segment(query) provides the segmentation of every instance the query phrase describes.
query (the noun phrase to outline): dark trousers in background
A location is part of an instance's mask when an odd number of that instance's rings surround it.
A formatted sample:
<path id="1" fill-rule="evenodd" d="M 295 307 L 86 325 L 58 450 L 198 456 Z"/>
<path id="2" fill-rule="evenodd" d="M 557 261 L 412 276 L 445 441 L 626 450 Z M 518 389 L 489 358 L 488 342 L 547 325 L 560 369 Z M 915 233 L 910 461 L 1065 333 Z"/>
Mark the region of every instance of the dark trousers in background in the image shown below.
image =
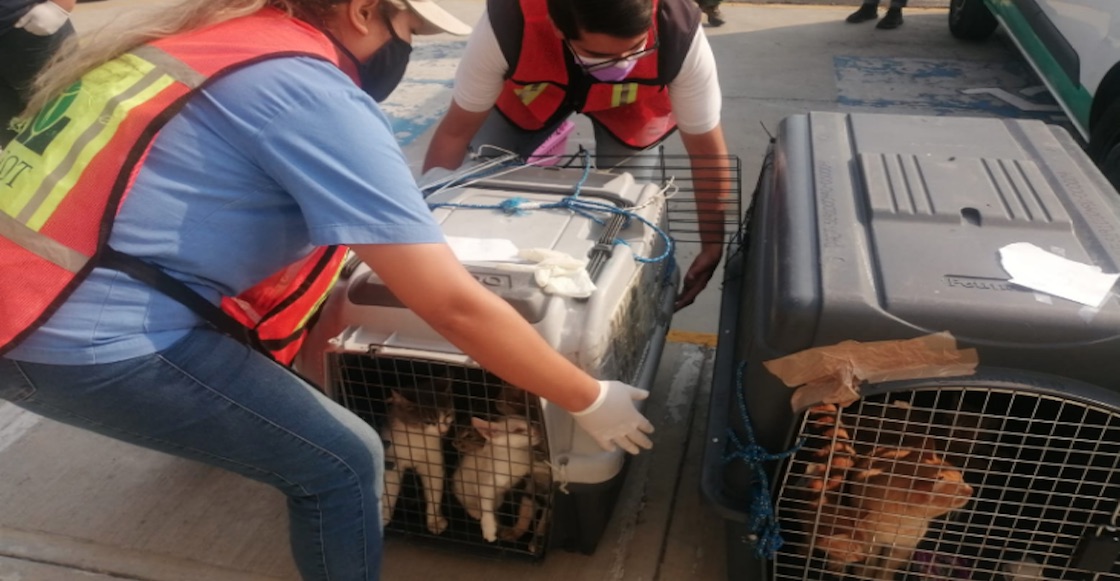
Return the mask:
<path id="1" fill-rule="evenodd" d="M 31 85 L 36 75 L 58 49 L 66 38 L 74 34 L 73 24 L 68 22 L 54 34 L 49 36 L 38 36 L 21 29 L 14 28 L 0 34 L 0 77 L 0 149 L 16 136 L 9 126 L 12 119 L 21 113 L 26 104 Z"/>

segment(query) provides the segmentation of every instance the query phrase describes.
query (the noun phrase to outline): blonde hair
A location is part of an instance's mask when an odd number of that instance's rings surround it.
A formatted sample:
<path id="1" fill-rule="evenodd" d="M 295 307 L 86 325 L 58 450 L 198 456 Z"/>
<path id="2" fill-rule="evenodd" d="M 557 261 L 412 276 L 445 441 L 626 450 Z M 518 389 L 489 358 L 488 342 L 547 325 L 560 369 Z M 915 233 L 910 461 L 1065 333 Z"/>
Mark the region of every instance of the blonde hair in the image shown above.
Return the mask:
<path id="1" fill-rule="evenodd" d="M 252 14 L 270 5 L 317 26 L 321 23 L 332 6 L 349 0 L 183 0 L 176 5 L 159 7 L 158 11 L 150 9 L 135 17 L 105 27 L 87 38 L 70 37 L 36 79 L 27 106 L 21 115 L 22 120 L 29 120 L 53 99 L 91 70 L 141 45 L 166 37 L 198 29 L 232 19 Z M 382 8 L 393 11 L 409 9 L 404 0 L 381 0 Z"/>

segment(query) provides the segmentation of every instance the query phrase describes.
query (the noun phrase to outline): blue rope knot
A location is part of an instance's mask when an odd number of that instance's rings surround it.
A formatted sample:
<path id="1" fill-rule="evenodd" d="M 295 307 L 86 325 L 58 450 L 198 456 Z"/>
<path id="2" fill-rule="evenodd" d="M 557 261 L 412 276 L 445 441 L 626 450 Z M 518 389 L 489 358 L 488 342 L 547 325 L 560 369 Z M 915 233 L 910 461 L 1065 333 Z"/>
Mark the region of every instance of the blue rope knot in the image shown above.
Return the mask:
<path id="1" fill-rule="evenodd" d="M 766 462 L 785 459 L 796 453 L 805 443 L 804 437 L 791 448 L 779 453 L 771 453 L 757 443 L 745 402 L 743 381 L 746 362 L 741 362 L 738 367 L 736 381 L 736 393 L 738 408 L 747 441 L 743 442 L 732 429 L 728 429 L 728 437 L 733 450 L 723 458 L 725 463 L 740 459 L 747 464 L 754 474 L 749 493 L 748 516 L 748 529 L 752 534 L 755 552 L 758 557 L 772 560 L 784 543 L 781 533 L 780 525 L 774 512 L 773 501 L 769 486 L 769 477 L 764 466 Z"/>
<path id="2" fill-rule="evenodd" d="M 521 205 L 529 201 L 523 197 L 514 197 L 502 201 L 498 205 L 498 209 L 508 215 L 522 215 L 526 213 L 521 207 Z"/>

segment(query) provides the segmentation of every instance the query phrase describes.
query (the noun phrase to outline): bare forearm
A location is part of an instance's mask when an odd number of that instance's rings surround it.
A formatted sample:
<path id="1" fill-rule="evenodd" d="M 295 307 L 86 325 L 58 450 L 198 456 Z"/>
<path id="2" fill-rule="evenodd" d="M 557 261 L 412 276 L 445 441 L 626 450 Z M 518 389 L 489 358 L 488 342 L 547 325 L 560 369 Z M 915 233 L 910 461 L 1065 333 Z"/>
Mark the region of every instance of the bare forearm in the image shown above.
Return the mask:
<path id="1" fill-rule="evenodd" d="M 430 146 L 425 157 L 422 170 L 425 172 L 433 168 L 457 169 L 461 166 L 466 155 L 469 142 L 469 138 L 465 139 L 453 135 L 441 124 L 434 135 Z"/>
<path id="2" fill-rule="evenodd" d="M 48 0 L 59 6 L 68 12 L 72 12 L 76 5 L 76 0 Z"/>
<path id="3" fill-rule="evenodd" d="M 598 386 L 593 379 L 557 352 L 515 311 L 497 296 L 485 290 L 480 294 L 469 299 L 451 315 L 436 322 L 433 328 L 484 367 L 511 384 L 536 394 L 569 411 L 577 411 L 587 408 L 598 394 Z"/>
<path id="4" fill-rule="evenodd" d="M 729 203 L 734 198 L 737 189 L 721 128 L 718 127 L 704 134 L 692 135 L 682 133 L 682 140 L 690 156 L 693 185 L 696 197 L 696 208 L 701 242 L 705 247 L 722 246 L 724 239 L 725 224 Z"/>
<path id="5" fill-rule="evenodd" d="M 481 127 L 489 114 L 489 110 L 474 112 L 465 110 L 452 100 L 447 112 L 438 125 L 426 155 L 423 167 L 423 171 L 438 167 L 449 169 L 456 169 L 460 167 L 467 153 L 470 142 Z"/>
<path id="6" fill-rule="evenodd" d="M 700 239 L 703 246 L 722 246 L 724 242 L 726 218 L 729 204 L 734 194 L 733 175 L 726 158 L 707 158 L 702 160 L 694 160 L 692 164 L 692 174 L 696 197 L 696 207 Z"/>

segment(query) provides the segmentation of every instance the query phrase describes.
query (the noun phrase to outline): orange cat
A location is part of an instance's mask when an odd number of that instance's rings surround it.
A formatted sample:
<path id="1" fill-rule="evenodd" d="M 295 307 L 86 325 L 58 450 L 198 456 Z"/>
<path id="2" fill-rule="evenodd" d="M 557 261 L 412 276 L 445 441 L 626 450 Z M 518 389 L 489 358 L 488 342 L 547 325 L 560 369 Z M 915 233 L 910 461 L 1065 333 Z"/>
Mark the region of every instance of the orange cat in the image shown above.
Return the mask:
<path id="1" fill-rule="evenodd" d="M 856 576 L 864 579 L 892 580 L 897 572 L 909 562 L 917 546 L 926 535 L 931 521 L 965 505 L 972 498 L 973 490 L 963 479 L 962 473 L 934 450 L 931 439 L 905 442 L 901 447 L 878 447 L 858 463 L 850 478 L 850 506 L 861 513 L 852 537 L 863 542 L 860 552 L 865 552 L 866 558 L 855 570 Z"/>
<path id="2" fill-rule="evenodd" d="M 864 418 L 857 415 L 854 432 L 840 422 L 839 408 L 832 405 L 817 406 L 807 411 L 806 444 L 798 457 L 804 462 L 803 476 L 791 491 L 795 498 L 792 518 L 800 521 L 813 549 L 823 552 L 829 569 L 841 575 L 855 564 L 858 578 L 889 580 L 908 563 L 915 549 L 925 536 L 932 521 L 966 504 L 973 494 L 972 488 L 963 480 L 961 471 L 936 450 L 936 444 L 945 440 L 933 435 L 906 435 L 906 428 L 928 428 L 932 425 L 899 420 L 915 419 L 909 406 L 894 404 L 879 417 Z M 899 441 L 895 446 L 875 445 L 874 439 L 885 437 Z M 861 442 L 859 436 L 870 437 L 871 441 Z"/>

